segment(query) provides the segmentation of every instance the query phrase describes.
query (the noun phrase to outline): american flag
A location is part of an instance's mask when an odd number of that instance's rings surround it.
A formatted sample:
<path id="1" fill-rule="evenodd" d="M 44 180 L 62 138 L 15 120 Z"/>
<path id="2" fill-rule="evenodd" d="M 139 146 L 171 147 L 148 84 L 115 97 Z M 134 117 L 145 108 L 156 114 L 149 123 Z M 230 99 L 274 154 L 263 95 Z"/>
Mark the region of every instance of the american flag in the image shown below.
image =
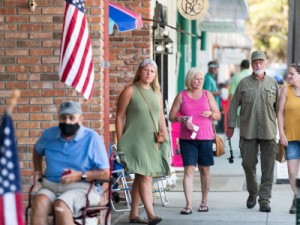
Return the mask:
<path id="1" fill-rule="evenodd" d="M 66 0 L 66 5 L 64 17 L 63 33 L 60 52 L 60 59 L 59 76 L 61 81 L 67 85 L 72 86 L 77 91 L 81 93 L 85 99 L 89 99 L 92 95 L 94 83 L 94 70 L 92 50 L 91 43 L 89 35 L 88 26 L 84 13 L 84 0 Z"/>
<path id="2" fill-rule="evenodd" d="M 13 124 L 11 117 L 6 113 L 2 116 L 2 121 L 0 127 L 0 225 L 24 225 L 24 221 L 22 207 L 22 194 L 19 167 L 18 162 L 18 158 L 16 145 Z"/>

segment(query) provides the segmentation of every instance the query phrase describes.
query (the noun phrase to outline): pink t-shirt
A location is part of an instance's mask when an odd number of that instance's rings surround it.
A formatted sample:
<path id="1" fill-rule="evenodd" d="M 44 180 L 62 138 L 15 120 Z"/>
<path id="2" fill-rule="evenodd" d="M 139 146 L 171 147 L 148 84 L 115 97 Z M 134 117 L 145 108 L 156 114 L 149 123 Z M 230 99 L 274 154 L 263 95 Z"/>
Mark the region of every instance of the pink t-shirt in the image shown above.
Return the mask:
<path id="1" fill-rule="evenodd" d="M 181 116 L 187 116 L 192 117 L 192 123 L 195 125 L 199 126 L 199 129 L 195 138 L 195 140 L 213 140 L 214 138 L 214 134 L 212 126 L 212 122 L 210 117 L 204 117 L 200 115 L 205 111 L 210 111 L 209 101 L 206 90 L 202 90 L 202 95 L 201 97 L 197 99 L 193 99 L 187 95 L 187 94 L 186 90 L 185 90 L 181 92 L 182 97 L 182 101 L 179 112 L 180 112 Z M 180 131 L 179 138 L 182 139 L 189 140 L 193 140 L 191 137 L 193 131 L 188 130 L 184 122 L 181 122 L 180 127 Z"/>

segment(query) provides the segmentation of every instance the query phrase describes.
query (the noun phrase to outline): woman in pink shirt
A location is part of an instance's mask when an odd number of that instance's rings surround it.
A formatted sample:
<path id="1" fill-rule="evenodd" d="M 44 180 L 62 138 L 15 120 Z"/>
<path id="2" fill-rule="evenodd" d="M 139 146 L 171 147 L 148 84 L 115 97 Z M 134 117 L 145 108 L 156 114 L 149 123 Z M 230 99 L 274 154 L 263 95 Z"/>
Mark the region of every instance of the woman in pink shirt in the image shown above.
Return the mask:
<path id="1" fill-rule="evenodd" d="M 190 214 L 193 212 L 192 208 L 193 178 L 196 165 L 200 173 L 200 178 L 202 195 L 202 199 L 198 211 L 201 212 L 206 212 L 209 210 L 207 204 L 207 198 L 210 185 L 210 166 L 214 165 L 213 152 L 213 145 L 214 133 L 212 125 L 212 120 L 220 120 L 220 111 L 213 95 L 208 90 L 202 90 L 204 78 L 203 74 L 199 68 L 191 68 L 187 73 L 185 81 L 186 89 L 179 93 L 174 100 L 169 116 L 169 120 L 172 122 L 180 121 L 180 130 L 179 139 L 180 147 L 184 168 L 183 186 L 186 200 L 186 206 L 181 212 L 181 214 Z M 180 116 L 176 116 L 179 111 Z"/>

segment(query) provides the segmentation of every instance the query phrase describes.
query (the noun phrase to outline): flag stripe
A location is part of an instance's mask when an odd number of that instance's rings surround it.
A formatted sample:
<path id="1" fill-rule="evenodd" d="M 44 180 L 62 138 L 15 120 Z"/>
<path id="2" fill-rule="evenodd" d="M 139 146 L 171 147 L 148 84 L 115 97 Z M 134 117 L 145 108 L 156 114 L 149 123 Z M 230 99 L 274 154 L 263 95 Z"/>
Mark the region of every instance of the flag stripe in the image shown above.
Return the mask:
<path id="1" fill-rule="evenodd" d="M 1 124 L 0 129 L 0 160 L 3 165 L 0 168 L 0 225 L 24 225 L 24 222 L 22 206 L 22 198 L 21 179 L 19 169 L 17 149 L 15 136 L 14 131 L 13 122 L 8 114 L 4 113 Z"/>
<path id="2" fill-rule="evenodd" d="M 4 207 L 3 196 L 0 196 L 0 224 L 3 225 L 4 225 Z"/>
<path id="3" fill-rule="evenodd" d="M 3 198 L 4 198 L 4 214 L 5 220 L 4 225 L 18 225 L 17 216 L 16 207 L 16 203 L 15 194 L 13 193 L 8 193 L 6 194 L 5 194 Z"/>
<path id="4" fill-rule="evenodd" d="M 73 1 L 67 0 L 66 8 L 65 12 L 63 29 L 63 33 L 61 45 L 60 61 L 60 65 L 59 72 L 60 80 L 69 86 L 72 86 L 76 91 L 81 93 L 85 99 L 91 98 L 93 90 L 94 84 L 94 68 L 91 43 L 89 35 L 88 26 L 86 19 L 84 15 L 83 0 Z"/>
<path id="5" fill-rule="evenodd" d="M 88 63 L 86 60 L 87 55 L 89 51 L 89 47 L 90 45 L 88 37 L 88 33 L 83 31 L 84 32 L 80 32 L 80 34 L 86 34 L 83 36 L 79 37 L 81 40 L 80 45 L 78 49 L 78 54 L 80 54 L 80 57 L 76 58 L 76 59 L 76 63 L 74 64 L 78 66 L 77 73 L 73 80 L 72 84 L 73 88 L 74 86 L 76 87 L 81 77 L 81 75 L 85 66 L 86 63 Z M 83 23 L 81 27 L 81 29 L 86 29 L 84 20 Z M 82 62 L 77 62 L 80 60 Z"/>

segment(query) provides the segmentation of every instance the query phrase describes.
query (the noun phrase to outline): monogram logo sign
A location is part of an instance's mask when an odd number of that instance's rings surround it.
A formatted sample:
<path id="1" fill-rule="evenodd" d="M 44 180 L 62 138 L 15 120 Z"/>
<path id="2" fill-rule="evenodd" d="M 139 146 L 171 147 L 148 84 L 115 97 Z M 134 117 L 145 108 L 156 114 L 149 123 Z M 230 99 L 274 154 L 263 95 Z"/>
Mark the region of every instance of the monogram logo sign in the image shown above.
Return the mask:
<path id="1" fill-rule="evenodd" d="M 209 4 L 208 5 L 208 0 L 178 0 L 177 5 L 179 11 L 182 16 L 187 19 L 194 20 L 200 19 L 203 15 L 207 12 Z"/>

